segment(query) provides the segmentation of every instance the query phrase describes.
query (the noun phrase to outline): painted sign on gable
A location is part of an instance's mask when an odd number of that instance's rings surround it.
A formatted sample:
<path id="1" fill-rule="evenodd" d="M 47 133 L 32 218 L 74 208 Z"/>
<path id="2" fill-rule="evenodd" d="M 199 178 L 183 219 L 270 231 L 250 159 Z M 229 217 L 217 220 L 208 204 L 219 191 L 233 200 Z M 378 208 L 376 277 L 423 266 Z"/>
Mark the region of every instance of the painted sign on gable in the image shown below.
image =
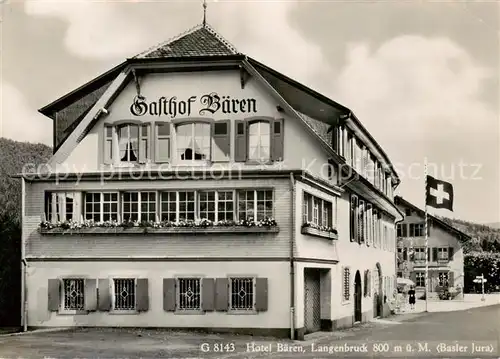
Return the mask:
<path id="1" fill-rule="evenodd" d="M 136 96 L 130 108 L 131 114 L 138 117 L 147 115 L 154 116 L 168 116 L 172 118 L 179 116 L 185 116 L 189 117 L 196 113 L 201 116 L 212 115 L 218 112 L 226 114 L 237 114 L 242 113 L 246 114 L 253 113 L 257 113 L 257 106 L 256 99 L 252 98 L 233 98 L 227 95 L 221 96 L 215 92 L 212 92 L 199 97 L 194 95 L 184 99 L 179 99 L 175 96 L 169 98 L 165 97 L 161 97 L 157 100 L 149 101 L 143 96 Z"/>

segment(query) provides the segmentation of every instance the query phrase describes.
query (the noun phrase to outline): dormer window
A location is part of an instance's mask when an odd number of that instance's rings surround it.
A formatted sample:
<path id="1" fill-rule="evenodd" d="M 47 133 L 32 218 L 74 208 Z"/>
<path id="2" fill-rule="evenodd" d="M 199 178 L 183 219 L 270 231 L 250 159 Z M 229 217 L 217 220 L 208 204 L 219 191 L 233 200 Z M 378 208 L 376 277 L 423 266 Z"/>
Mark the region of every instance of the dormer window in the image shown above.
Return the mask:
<path id="1" fill-rule="evenodd" d="M 258 121 L 249 124 L 249 151 L 248 156 L 249 160 L 261 162 L 266 162 L 270 161 L 270 126 L 269 122 Z"/>
<path id="2" fill-rule="evenodd" d="M 118 135 L 119 153 L 119 157 L 121 162 L 138 162 L 138 157 L 139 127 L 136 125 L 125 125 L 118 127 Z"/>
<path id="3" fill-rule="evenodd" d="M 208 123 L 188 123 L 186 124 L 181 124 L 176 127 L 176 144 L 178 160 L 182 162 L 187 161 L 210 161 L 211 135 L 211 125 Z"/>

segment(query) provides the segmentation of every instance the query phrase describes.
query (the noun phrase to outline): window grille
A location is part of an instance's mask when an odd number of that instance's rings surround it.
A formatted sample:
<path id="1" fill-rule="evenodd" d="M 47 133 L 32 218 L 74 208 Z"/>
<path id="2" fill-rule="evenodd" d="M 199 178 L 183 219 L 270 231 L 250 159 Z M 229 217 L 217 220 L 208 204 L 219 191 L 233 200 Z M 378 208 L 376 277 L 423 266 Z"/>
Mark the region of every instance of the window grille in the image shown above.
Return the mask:
<path id="1" fill-rule="evenodd" d="M 100 212 L 101 206 L 100 208 L 101 204 L 100 197 L 101 199 L 101 193 L 86 193 L 85 196 L 85 217 L 87 220 L 91 220 L 96 222 L 100 222 L 101 220 L 101 210 Z"/>
<path id="2" fill-rule="evenodd" d="M 135 310 L 136 304 L 136 292 L 135 279 L 114 279 L 114 310 Z"/>
<path id="3" fill-rule="evenodd" d="M 216 201 L 216 191 L 208 191 L 206 192 L 199 192 L 199 211 L 200 219 L 207 219 L 212 221 L 216 221 L 216 207 L 215 209 Z"/>
<path id="4" fill-rule="evenodd" d="M 230 291 L 231 304 L 230 308 L 233 310 L 254 310 L 254 278 L 231 278 L 231 293 Z"/>
<path id="5" fill-rule="evenodd" d="M 140 192 L 140 210 L 141 216 L 140 214 L 141 221 L 156 221 L 156 192 Z"/>
<path id="6" fill-rule="evenodd" d="M 343 279 L 343 299 L 344 301 L 348 301 L 350 298 L 350 269 L 348 268 L 344 268 Z"/>
<path id="7" fill-rule="evenodd" d="M 139 192 L 124 192 L 123 195 L 123 221 L 138 221 L 139 217 Z"/>
<path id="8" fill-rule="evenodd" d="M 182 310 L 201 310 L 201 280 L 197 278 L 178 278 L 178 308 Z"/>
<path id="9" fill-rule="evenodd" d="M 84 310 L 84 279 L 63 279 L 63 286 L 64 302 L 63 306 L 64 310 Z"/>
<path id="10" fill-rule="evenodd" d="M 421 272 L 416 272 L 415 275 L 416 286 L 420 287 L 424 287 L 425 285 L 425 273 Z"/>
<path id="11" fill-rule="evenodd" d="M 257 211 L 256 220 L 262 220 L 267 217 L 272 217 L 273 207 L 273 195 L 272 190 L 256 190 L 257 198 Z"/>
<path id="12" fill-rule="evenodd" d="M 246 220 L 250 217 L 254 217 L 254 198 L 255 192 L 253 191 L 239 191 L 238 196 L 238 204 L 239 216 L 239 220 Z"/>
<path id="13" fill-rule="evenodd" d="M 118 193 L 102 193 L 103 199 L 102 203 L 103 207 L 102 214 L 102 220 L 105 221 L 117 221 L 118 219 Z"/>
<path id="14" fill-rule="evenodd" d="M 218 216 L 217 221 L 227 220 L 234 220 L 234 197 L 232 191 L 218 191 Z"/>

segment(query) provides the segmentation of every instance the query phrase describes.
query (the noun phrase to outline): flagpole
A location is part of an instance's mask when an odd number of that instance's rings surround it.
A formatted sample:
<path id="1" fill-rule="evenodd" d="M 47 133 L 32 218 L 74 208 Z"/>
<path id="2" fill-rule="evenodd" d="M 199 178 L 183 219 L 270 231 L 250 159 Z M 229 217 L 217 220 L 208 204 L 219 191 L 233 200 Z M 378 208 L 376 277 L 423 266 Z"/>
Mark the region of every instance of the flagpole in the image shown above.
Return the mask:
<path id="1" fill-rule="evenodd" d="M 425 275 L 424 279 L 425 289 L 425 312 L 429 311 L 428 310 L 428 288 L 429 284 L 428 279 L 428 261 L 429 257 L 428 236 L 428 221 L 427 198 L 427 177 L 428 173 L 427 164 L 427 159 L 425 156 L 424 161 L 425 186 L 425 222 L 424 226 L 425 234 Z"/>

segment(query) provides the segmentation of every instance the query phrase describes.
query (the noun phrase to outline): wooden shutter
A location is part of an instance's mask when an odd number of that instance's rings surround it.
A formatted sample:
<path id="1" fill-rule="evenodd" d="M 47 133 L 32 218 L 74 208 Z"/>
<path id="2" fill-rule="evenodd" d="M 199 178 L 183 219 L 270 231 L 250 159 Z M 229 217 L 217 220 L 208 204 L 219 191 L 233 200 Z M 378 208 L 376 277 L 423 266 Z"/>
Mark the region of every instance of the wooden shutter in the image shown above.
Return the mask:
<path id="1" fill-rule="evenodd" d="M 98 282 L 98 310 L 101 311 L 109 311 L 111 308 L 111 301 L 110 284 L 110 280 L 106 278 L 104 279 L 99 279 Z"/>
<path id="2" fill-rule="evenodd" d="M 416 285 L 416 273 L 415 271 L 411 271 L 410 274 L 410 280 L 412 280 Z"/>
<path id="3" fill-rule="evenodd" d="M 213 144 L 212 149 L 212 161 L 217 162 L 228 162 L 230 159 L 230 135 L 231 133 L 230 128 L 231 120 L 223 120 L 212 123 L 211 128 Z"/>
<path id="4" fill-rule="evenodd" d="M 138 280 L 137 278 L 136 291 L 136 309 L 141 312 L 144 311 L 148 311 L 149 309 L 149 298 L 148 279 L 146 278 L 139 278 Z"/>
<path id="5" fill-rule="evenodd" d="M 448 251 L 448 255 L 449 261 L 452 261 L 453 260 L 454 252 L 454 247 L 449 247 Z"/>
<path id="6" fill-rule="evenodd" d="M 432 261 L 435 262 L 438 260 L 438 248 L 432 248 Z"/>
<path id="7" fill-rule="evenodd" d="M 235 162 L 245 162 L 247 159 L 247 125 L 245 121 L 237 120 L 236 119 L 235 124 Z"/>
<path id="8" fill-rule="evenodd" d="M 139 132 L 139 162 L 142 163 L 146 163 L 148 159 L 149 161 L 151 158 L 151 138 L 150 131 L 151 133 L 150 125 L 148 124 L 144 124 L 139 127 L 140 134 Z"/>
<path id="9" fill-rule="evenodd" d="M 169 162 L 171 158 L 171 134 L 170 123 L 166 122 L 155 122 L 155 139 L 154 143 L 155 153 L 155 162 L 162 163 Z"/>
<path id="10" fill-rule="evenodd" d="M 105 124 L 103 131 L 103 162 L 106 164 L 111 164 L 113 161 L 113 132 L 114 128 L 112 126 L 106 125 Z"/>
<path id="11" fill-rule="evenodd" d="M 215 311 L 227 311 L 229 307 L 229 282 L 228 278 L 216 278 L 215 285 L 215 294 L 216 298 L 215 303 Z"/>
<path id="12" fill-rule="evenodd" d="M 164 311 L 175 311 L 176 309 L 176 280 L 173 278 L 164 278 L 163 281 L 163 307 Z"/>
<path id="13" fill-rule="evenodd" d="M 60 293 L 61 289 L 60 284 L 60 280 L 58 279 L 49 279 L 48 282 L 47 292 L 48 294 L 48 310 L 53 312 L 54 311 L 58 311 L 60 306 Z"/>
<path id="14" fill-rule="evenodd" d="M 454 273 L 453 271 L 449 271 L 448 274 L 448 286 L 450 287 L 454 287 Z"/>
<path id="15" fill-rule="evenodd" d="M 357 240 L 357 231 L 358 225 L 357 220 L 358 200 L 356 196 L 352 195 L 351 198 L 350 222 L 350 236 L 351 242 L 356 242 Z"/>
<path id="16" fill-rule="evenodd" d="M 403 249 L 403 259 L 405 262 L 408 258 L 407 252 L 407 248 L 405 246 Z"/>
<path id="17" fill-rule="evenodd" d="M 427 251 L 427 261 L 431 261 L 431 257 L 430 252 L 431 254 L 431 250 L 428 246 Z"/>
<path id="18" fill-rule="evenodd" d="M 270 126 L 271 137 L 270 141 L 271 147 L 271 161 L 283 161 L 284 155 L 284 126 L 283 128 L 284 123 L 283 119 L 276 119 L 273 121 L 271 121 Z"/>
<path id="19" fill-rule="evenodd" d="M 307 197 L 307 201 L 308 215 L 307 221 L 312 222 L 313 214 L 313 203 L 314 199 L 312 195 L 307 194 L 306 199 Z"/>
<path id="20" fill-rule="evenodd" d="M 267 311 L 268 309 L 268 279 L 266 278 L 256 278 L 256 292 L 255 307 L 257 311 Z"/>
<path id="21" fill-rule="evenodd" d="M 203 278 L 202 281 L 202 309 L 205 311 L 214 311 L 215 309 L 215 280 L 212 278 Z"/>
<path id="22" fill-rule="evenodd" d="M 97 283 L 96 279 L 85 279 L 84 298 L 84 303 L 86 312 L 87 311 L 96 311 L 97 309 Z"/>

